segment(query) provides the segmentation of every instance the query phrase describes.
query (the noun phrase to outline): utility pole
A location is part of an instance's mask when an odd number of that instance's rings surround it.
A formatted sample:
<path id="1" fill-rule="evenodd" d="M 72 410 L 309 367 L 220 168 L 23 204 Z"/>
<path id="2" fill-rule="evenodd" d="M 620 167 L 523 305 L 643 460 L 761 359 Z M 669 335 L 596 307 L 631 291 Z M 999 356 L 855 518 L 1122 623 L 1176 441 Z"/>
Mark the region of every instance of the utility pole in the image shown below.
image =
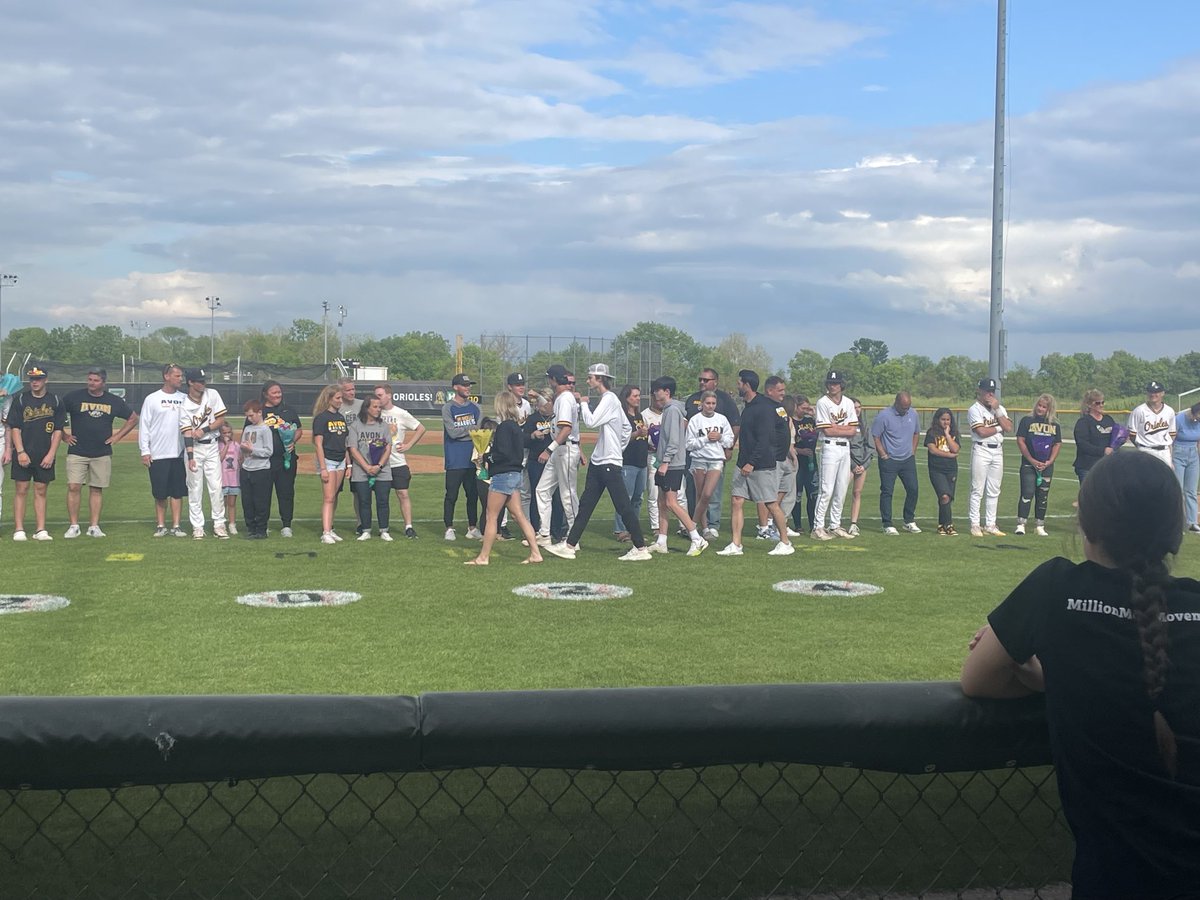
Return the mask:
<path id="1" fill-rule="evenodd" d="M 135 383 L 137 382 L 138 372 L 142 358 L 142 337 L 143 331 L 149 330 L 150 324 L 147 320 L 131 320 L 130 325 L 137 333 L 137 363 L 134 368 L 134 373 Z"/>
<path id="2" fill-rule="evenodd" d="M 994 129 L 994 150 L 991 269 L 989 340 L 989 376 L 997 381 L 1002 390 L 1006 366 L 1006 335 L 1003 324 L 1004 195 L 1005 160 L 1006 61 L 1006 0 L 998 0 L 996 85 Z"/>
<path id="3" fill-rule="evenodd" d="M 348 315 L 348 311 L 344 305 L 339 305 L 337 310 L 339 318 L 338 324 L 340 344 L 339 359 L 345 359 L 345 354 L 344 342 L 345 336 L 344 325 L 344 321 Z"/>
<path id="4" fill-rule="evenodd" d="M 215 310 L 221 306 L 220 297 L 206 297 L 205 299 L 210 311 L 210 367 L 215 363 Z"/>
<path id="5" fill-rule="evenodd" d="M 322 301 L 321 305 L 323 312 L 322 325 L 323 323 L 323 364 L 328 367 L 328 314 L 330 306 L 329 301 Z"/>

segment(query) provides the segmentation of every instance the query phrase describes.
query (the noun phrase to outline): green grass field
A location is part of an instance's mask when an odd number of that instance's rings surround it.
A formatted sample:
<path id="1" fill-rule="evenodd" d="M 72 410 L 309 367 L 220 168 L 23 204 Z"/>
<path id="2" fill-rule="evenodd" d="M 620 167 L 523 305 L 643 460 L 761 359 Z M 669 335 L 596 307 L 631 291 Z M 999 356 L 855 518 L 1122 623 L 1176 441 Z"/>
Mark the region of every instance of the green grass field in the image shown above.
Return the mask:
<path id="1" fill-rule="evenodd" d="M 1050 538 L 940 538 L 935 535 L 935 503 L 920 459 L 922 535 L 884 536 L 878 532 L 878 473 L 872 469 L 864 492 L 861 539 L 820 544 L 803 537 L 793 557 L 767 558 L 767 544 L 749 539 L 742 559 L 715 556 L 728 537 L 728 502 L 721 541 L 698 559 L 685 558 L 686 542 L 672 536 L 672 554 L 635 565 L 615 561 L 626 548 L 611 539 L 612 505 L 603 498 L 574 564 L 550 557 L 540 567 L 518 566 L 524 550 L 519 543 L 499 544 L 487 570 L 460 565 L 478 551 L 476 542 L 441 540 L 442 475 L 417 475 L 412 486 L 419 541 L 319 544 L 319 482 L 309 474 L 298 481 L 296 538 L 256 542 L 151 538 L 154 512 L 146 476 L 131 444 L 119 445 L 113 487 L 105 494 L 104 539 L 65 540 L 65 465 L 50 490 L 51 544 L 11 542 L 13 483 L 6 483 L 2 542 L 6 594 L 63 594 L 72 606 L 59 612 L 0 616 L 0 693 L 60 695 L 246 693 L 419 693 L 424 691 L 731 683 L 955 679 L 968 638 L 990 609 L 1035 565 L 1054 554 L 1080 557 L 1072 516 L 1076 488 L 1067 447 L 1050 500 Z M 234 602 L 240 593 L 292 589 L 333 589 L 360 592 L 363 600 L 346 607 L 296 610 L 248 608 Z M 516 597 L 511 588 L 531 581 L 605 581 L 633 588 L 629 598 L 599 602 L 564 602 Z M 772 583 L 793 578 L 852 579 L 884 586 L 884 593 L 859 599 L 819 599 L 775 592 Z M 1009 447 L 1000 525 L 1010 531 L 1016 507 L 1016 450 Z M 1188 535 L 1175 571 L 1200 576 L 1199 543 Z M 968 488 L 966 466 L 961 467 L 955 521 L 965 524 Z M 353 534 L 348 494 L 338 515 L 342 534 Z M 459 502 L 460 536 L 466 518 Z M 440 452 L 432 439 L 423 452 Z"/>

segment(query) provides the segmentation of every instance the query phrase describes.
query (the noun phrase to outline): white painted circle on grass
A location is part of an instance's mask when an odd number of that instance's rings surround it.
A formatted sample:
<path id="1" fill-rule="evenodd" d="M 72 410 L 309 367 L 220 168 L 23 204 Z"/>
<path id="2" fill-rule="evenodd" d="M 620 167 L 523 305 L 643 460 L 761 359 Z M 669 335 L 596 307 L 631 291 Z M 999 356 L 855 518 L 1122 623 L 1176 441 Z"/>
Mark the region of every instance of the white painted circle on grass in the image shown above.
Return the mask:
<path id="1" fill-rule="evenodd" d="M 579 582 L 555 582 L 530 584 L 514 588 L 513 593 L 519 596 L 546 599 L 573 601 L 595 601 L 629 597 L 634 591 L 630 588 L 612 584 Z"/>
<path id="2" fill-rule="evenodd" d="M 858 597 L 876 594 L 883 592 L 883 588 L 872 584 L 846 581 L 822 580 L 789 580 L 779 582 L 773 585 L 774 590 L 786 593 L 795 593 L 820 597 Z"/>
<path id="3" fill-rule="evenodd" d="M 30 595 L 0 595 L 0 615 L 33 612 L 43 612 L 52 611 L 64 608 L 71 604 L 67 598 L 61 596 L 41 594 L 32 594 Z"/>
<path id="4" fill-rule="evenodd" d="M 306 608 L 340 606 L 358 601 L 361 597 L 359 593 L 337 591 L 304 589 L 281 591 L 269 591 L 239 596 L 236 602 L 243 605 L 258 607 L 291 608 Z"/>

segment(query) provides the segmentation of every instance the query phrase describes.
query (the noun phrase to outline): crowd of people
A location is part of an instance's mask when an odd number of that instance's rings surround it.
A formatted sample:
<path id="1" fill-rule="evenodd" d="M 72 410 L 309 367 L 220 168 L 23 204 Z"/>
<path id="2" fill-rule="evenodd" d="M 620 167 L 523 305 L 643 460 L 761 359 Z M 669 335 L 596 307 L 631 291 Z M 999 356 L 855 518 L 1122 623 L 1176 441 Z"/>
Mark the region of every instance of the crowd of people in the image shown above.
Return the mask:
<path id="1" fill-rule="evenodd" d="M 699 372 L 698 389 L 684 400 L 669 375 L 654 380 L 647 404 L 634 384 L 619 387 L 602 362 L 586 372 L 586 394 L 565 365 L 551 365 L 540 390 L 513 372 L 487 417 L 472 398 L 473 379 L 455 374 L 442 415 L 444 539 L 457 540 L 456 513 L 460 496 L 465 502 L 466 538 L 488 542 L 473 564 L 486 565 L 493 542 L 513 539 L 513 522 L 531 549 L 526 562 L 540 562 L 542 550 L 570 560 L 604 492 L 614 503 L 614 539 L 632 545 L 621 560 L 642 561 L 667 551 L 673 519 L 691 557 L 700 555 L 721 535 L 726 469 L 731 466 L 729 539 L 718 555 L 742 555 L 747 500 L 752 506 L 756 538 L 769 542 L 769 555 L 789 555 L 796 537 L 852 540 L 860 535 L 863 493 L 870 469 L 878 468 L 879 527 L 884 535 L 919 534 L 917 452 L 925 446 L 930 484 L 938 501 L 938 536 L 957 536 L 953 512 L 960 455 L 970 435 L 968 530 L 973 537 L 1002 536 L 997 519 L 1007 440 L 1016 439 L 1020 488 L 1014 533 L 1046 536 L 1050 489 L 1063 440 L 1056 398 L 1043 393 L 1015 426 L 989 377 L 980 381 L 962 432 L 952 410 L 939 407 L 924 431 L 907 390 L 867 422 L 860 401 L 846 395 L 843 374 L 830 370 L 817 400 L 788 392 L 784 379 L 743 370 L 736 375 L 736 401 L 710 367 Z M 33 540 L 52 540 L 46 525 L 47 494 L 60 444 L 66 443 L 68 527 L 63 537 L 100 536 L 103 493 L 110 485 L 112 446 L 135 429 L 155 504 L 156 537 L 236 536 L 239 497 L 246 539 L 263 539 L 275 505 L 283 538 L 292 538 L 298 453 L 305 430 L 278 382 L 265 382 L 259 398 L 243 404 L 240 430 L 202 370 L 164 366 L 162 388 L 148 395 L 137 412 L 109 389 L 103 368 L 89 370 L 86 387 L 60 397 L 47 390 L 47 371 L 33 364 L 26 388 L 11 374 L 1 383 L 3 460 L 14 482 L 13 539 L 25 541 L 29 484 L 33 484 Z M 395 405 L 391 385 L 381 384 L 361 399 L 352 378 L 323 388 L 312 410 L 311 441 L 322 489 L 320 542 L 341 542 L 335 524 L 340 494 L 350 493 L 357 540 L 391 540 L 391 503 L 398 501 L 405 537 L 416 539 L 406 455 L 428 432 L 415 416 Z M 1152 380 L 1141 403 L 1121 425 L 1105 412 L 1103 393 L 1087 390 L 1074 429 L 1074 471 L 1081 482 L 1098 462 L 1128 443 L 1173 469 L 1182 490 L 1185 530 L 1196 533 L 1200 403 L 1178 413 L 1164 403 L 1164 385 Z M 581 446 L 581 428 L 597 433 L 590 463 Z M 84 485 L 88 487 L 88 525 L 79 523 Z M 905 495 L 898 519 L 892 508 L 897 482 Z M 484 430 L 492 434 L 493 451 L 475 444 Z M 578 492 L 580 467 L 586 467 L 582 496 Z"/>

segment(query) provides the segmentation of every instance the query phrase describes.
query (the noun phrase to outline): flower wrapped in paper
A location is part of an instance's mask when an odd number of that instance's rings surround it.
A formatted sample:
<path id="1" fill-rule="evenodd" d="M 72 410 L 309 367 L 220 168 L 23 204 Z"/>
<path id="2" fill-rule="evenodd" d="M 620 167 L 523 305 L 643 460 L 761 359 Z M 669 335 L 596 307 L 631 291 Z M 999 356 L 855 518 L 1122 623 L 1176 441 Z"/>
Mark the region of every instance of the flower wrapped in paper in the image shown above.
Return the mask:
<path id="1" fill-rule="evenodd" d="M 276 429 L 282 443 L 284 451 L 283 458 L 283 465 L 285 469 L 290 469 L 294 455 L 294 450 L 296 434 L 296 428 L 288 423 L 283 423 Z"/>
<path id="2" fill-rule="evenodd" d="M 367 448 L 367 454 L 368 462 L 373 466 L 380 465 L 382 460 L 386 457 L 390 456 L 391 442 L 381 438 L 373 438 L 368 441 Z M 368 477 L 368 485 L 373 488 L 376 481 L 376 476 L 372 475 Z"/>
<path id="3" fill-rule="evenodd" d="M 479 467 L 477 477 L 486 483 L 490 483 L 490 476 L 488 472 L 488 452 L 490 448 L 494 433 L 492 429 L 473 429 L 469 432 L 474 448 L 472 456 L 472 461 L 477 463 Z"/>

